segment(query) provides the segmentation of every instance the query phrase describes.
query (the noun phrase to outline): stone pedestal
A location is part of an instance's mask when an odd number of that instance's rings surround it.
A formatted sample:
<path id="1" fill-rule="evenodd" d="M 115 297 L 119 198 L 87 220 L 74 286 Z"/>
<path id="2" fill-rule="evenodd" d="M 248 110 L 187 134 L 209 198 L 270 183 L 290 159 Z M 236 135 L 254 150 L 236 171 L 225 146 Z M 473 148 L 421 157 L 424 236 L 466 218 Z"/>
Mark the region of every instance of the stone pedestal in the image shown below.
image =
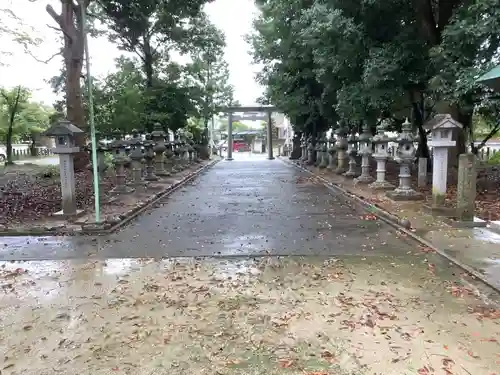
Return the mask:
<path id="1" fill-rule="evenodd" d="M 457 198 L 456 219 L 462 221 L 474 221 L 476 193 L 477 170 L 476 161 L 476 156 L 473 154 L 461 154 L 459 158 L 457 192 Z"/>
<path id="2" fill-rule="evenodd" d="M 329 170 L 334 171 L 337 167 L 336 163 L 335 144 L 336 140 L 333 134 L 333 130 L 332 128 L 332 133 L 329 140 L 328 159 L 329 160 L 328 167 L 327 167 Z"/>
<path id="3" fill-rule="evenodd" d="M 142 168 L 143 166 L 142 159 L 136 160 L 138 159 L 133 159 L 131 163 L 132 171 L 132 175 L 133 181 L 128 184 L 129 186 L 142 187 L 147 185 L 147 182 L 143 180 L 142 175 Z"/>
<path id="4" fill-rule="evenodd" d="M 386 169 L 387 157 L 386 155 L 379 155 L 375 154 L 374 157 L 377 162 L 376 176 L 376 181 L 370 184 L 369 187 L 375 190 L 391 190 L 395 188 L 394 185 L 385 180 Z"/>
<path id="5" fill-rule="evenodd" d="M 437 212 L 444 207 L 447 185 L 448 159 L 448 155 L 449 149 L 455 147 L 456 143 L 453 139 L 453 130 L 459 129 L 463 126 L 454 120 L 449 114 L 439 114 L 424 124 L 424 128 L 431 131 L 431 140 L 428 144 L 433 148 L 433 162 L 432 193 L 433 197 L 432 204 L 432 209 Z"/>
<path id="6" fill-rule="evenodd" d="M 312 137 L 309 138 L 307 149 L 307 159 L 306 164 L 309 165 L 313 165 L 315 160 L 314 159 L 315 148 L 313 144 L 313 140 Z"/>
<path id="7" fill-rule="evenodd" d="M 318 166 L 321 169 L 325 169 L 328 165 L 328 149 L 326 135 L 324 132 L 320 140 L 320 147 L 321 159 Z"/>
<path id="8" fill-rule="evenodd" d="M 308 150 L 307 146 L 308 144 L 307 140 L 305 136 L 303 136 L 303 140 L 301 145 L 302 149 L 302 156 L 300 159 L 301 162 L 306 162 L 308 159 Z"/>
<path id="9" fill-rule="evenodd" d="M 292 142 L 292 150 L 290 156 L 290 160 L 298 160 L 301 158 L 302 154 L 301 143 L 300 134 L 294 134 L 294 136 Z"/>
<path id="10" fill-rule="evenodd" d="M 395 190 L 385 193 L 388 197 L 394 200 L 423 200 L 423 195 L 411 188 L 411 169 L 410 167 L 413 162 L 415 156 L 416 150 L 414 146 L 414 137 L 411 131 L 411 124 L 406 120 L 402 127 L 402 131 L 397 138 L 398 146 L 395 155 L 395 160 L 400 164 L 399 185 Z"/>
<path id="11" fill-rule="evenodd" d="M 44 134 L 45 136 L 54 137 L 56 146 L 52 152 L 59 155 L 59 165 L 62 197 L 61 195 L 62 210 L 53 214 L 56 216 L 62 216 L 66 218 L 74 218 L 83 213 L 83 210 L 78 210 L 76 203 L 76 189 L 74 171 L 74 155 L 80 154 L 80 147 L 75 145 L 75 138 L 82 135 L 83 131 L 65 119 L 51 126 Z"/>
<path id="12" fill-rule="evenodd" d="M 432 188 L 432 204 L 433 208 L 439 208 L 444 206 L 446 194 L 447 186 L 447 177 L 448 155 L 448 148 L 433 148 L 433 165 Z"/>
<path id="13" fill-rule="evenodd" d="M 111 193 L 123 194 L 130 193 L 134 192 L 136 190 L 126 185 L 125 163 L 129 161 L 119 158 L 115 158 L 113 162 L 115 167 L 116 182 L 116 186 L 111 190 Z"/>
<path id="14" fill-rule="evenodd" d="M 339 175 L 345 173 L 347 169 L 346 162 L 347 164 L 347 156 L 346 152 L 348 147 L 347 139 L 346 138 L 347 132 L 345 127 L 341 122 L 339 129 L 337 129 L 337 141 L 336 145 L 337 157 L 337 167 L 334 172 Z"/>
<path id="15" fill-rule="evenodd" d="M 390 124 L 390 119 L 383 119 L 380 124 L 377 128 L 377 134 L 373 137 L 372 142 L 375 147 L 375 153 L 372 155 L 377 162 L 376 177 L 376 181 L 370 184 L 369 187 L 375 190 L 390 190 L 394 189 L 394 185 L 385 180 L 386 170 L 386 163 L 390 156 L 388 152 L 388 148 L 389 138 L 386 133 L 386 131 Z"/>
<path id="16" fill-rule="evenodd" d="M 321 149 L 320 138 L 319 134 L 316 138 L 316 140 L 315 149 L 313 154 L 314 162 L 314 166 L 317 167 L 318 167 L 321 160 Z"/>
<path id="17" fill-rule="evenodd" d="M 144 158 L 146 162 L 146 175 L 144 178 L 145 181 L 158 181 L 159 177 L 155 173 L 155 167 L 153 162 L 155 158 L 155 154 L 153 149 L 155 144 L 152 140 L 151 134 L 147 134 L 146 139 L 144 143 L 145 152 L 144 154 Z"/>
<path id="18" fill-rule="evenodd" d="M 355 134 L 355 133 L 354 129 L 347 141 L 348 145 L 348 149 L 347 153 L 349 157 L 349 169 L 343 175 L 346 177 L 354 178 L 357 174 L 356 169 L 356 158 L 358 153 L 358 149 L 357 144 L 358 141 Z"/>
<path id="19" fill-rule="evenodd" d="M 390 198 L 397 201 L 408 200 L 423 200 L 423 195 L 411 188 L 411 181 L 410 164 L 407 162 L 405 162 L 400 164 L 399 182 L 399 186 L 395 190 L 387 192 L 386 195 Z"/>
<path id="20" fill-rule="evenodd" d="M 427 165 L 428 159 L 426 158 L 419 158 L 418 161 L 418 187 L 421 188 L 425 188 L 427 185 Z"/>
<path id="21" fill-rule="evenodd" d="M 59 154 L 60 162 L 60 175 L 61 181 L 62 203 L 62 209 L 61 214 L 68 216 L 73 216 L 77 214 L 75 186 L 75 181 L 73 159 L 73 154 Z"/>
<path id="22" fill-rule="evenodd" d="M 142 149 L 142 140 L 137 130 L 132 130 L 133 138 L 129 142 L 130 146 L 130 150 L 129 157 L 131 161 L 132 174 L 133 180 L 129 185 L 136 186 L 143 186 L 147 183 L 143 180 L 142 175 L 143 159 L 144 155 Z"/>
<path id="23" fill-rule="evenodd" d="M 370 158 L 372 154 L 372 150 L 370 129 L 367 123 L 363 128 L 363 133 L 359 136 L 360 149 L 359 153 L 362 157 L 361 164 L 361 175 L 357 178 L 355 180 L 356 183 L 367 184 L 372 183 L 374 180 L 370 173 Z"/>

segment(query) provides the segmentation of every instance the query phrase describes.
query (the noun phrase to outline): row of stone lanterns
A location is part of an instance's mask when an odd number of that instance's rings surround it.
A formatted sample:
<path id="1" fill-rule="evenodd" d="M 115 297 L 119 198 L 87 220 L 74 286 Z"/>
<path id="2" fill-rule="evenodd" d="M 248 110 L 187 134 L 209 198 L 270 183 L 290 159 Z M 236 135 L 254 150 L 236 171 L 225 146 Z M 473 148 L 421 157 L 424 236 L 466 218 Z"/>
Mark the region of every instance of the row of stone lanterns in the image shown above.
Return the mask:
<path id="1" fill-rule="evenodd" d="M 154 182 L 183 170 L 193 163 L 199 163 L 198 153 L 199 147 L 194 142 L 189 133 L 179 133 L 175 135 L 174 141 L 170 141 L 168 135 L 162 128 L 161 124 L 155 124 L 153 131 L 145 135 L 144 140 L 138 130 L 133 130 L 131 139 L 125 140 L 119 137 L 108 145 L 99 144 L 98 153 L 99 172 L 103 173 L 106 167 L 104 162 L 105 152 L 111 152 L 113 156 L 112 162 L 114 166 L 116 179 L 116 186 L 111 192 L 120 194 L 133 192 L 138 187 L 144 187 L 150 182 Z M 129 166 L 132 172 L 132 182 L 126 183 L 126 170 Z"/>
<path id="2" fill-rule="evenodd" d="M 301 142 L 302 156 L 301 161 L 309 165 L 314 165 L 320 168 L 327 168 L 338 174 L 352 178 L 357 177 L 357 157 L 361 155 L 361 175 L 354 179 L 356 183 L 367 184 L 372 188 L 378 190 L 393 190 L 386 194 L 396 200 L 408 200 L 423 199 L 422 195 L 411 188 L 411 165 L 414 161 L 416 152 L 414 144 L 415 140 L 411 130 L 411 125 L 407 119 L 402 127 L 402 131 L 395 140 L 391 140 L 386 133 L 389 124 L 387 120 L 383 120 L 377 127 L 377 133 L 372 138 L 369 125 L 365 123 L 358 138 L 354 130 L 349 134 L 345 123 L 341 122 L 335 132 L 338 138 L 333 137 L 333 133 L 328 141 L 326 137 L 326 133 L 322 133 L 315 139 L 303 136 Z M 386 169 L 386 163 L 391 157 L 400 164 L 399 183 L 397 189 L 385 179 Z M 377 161 L 376 180 L 370 175 L 370 159 L 371 155 Z M 388 146 L 390 141 L 394 141 L 398 144 L 394 155 L 389 155 Z"/>

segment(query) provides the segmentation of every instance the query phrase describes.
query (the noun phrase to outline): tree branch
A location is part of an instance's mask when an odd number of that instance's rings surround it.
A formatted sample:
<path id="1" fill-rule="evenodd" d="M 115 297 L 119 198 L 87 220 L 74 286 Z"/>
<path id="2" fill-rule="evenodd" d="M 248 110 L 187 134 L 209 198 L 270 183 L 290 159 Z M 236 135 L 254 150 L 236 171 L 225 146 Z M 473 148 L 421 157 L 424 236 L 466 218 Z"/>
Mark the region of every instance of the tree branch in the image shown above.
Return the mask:
<path id="1" fill-rule="evenodd" d="M 474 140 L 472 140 L 471 144 L 471 148 L 474 154 L 478 154 L 477 153 L 481 148 L 485 146 L 485 145 L 500 129 L 500 122 L 497 122 L 493 128 L 488 134 L 477 147 L 474 144 Z"/>
<path id="2" fill-rule="evenodd" d="M 36 57 L 32 52 L 27 49 L 26 48 L 25 52 L 38 62 L 45 64 L 47 64 L 57 56 L 63 55 L 62 54 L 62 50 L 52 55 L 52 56 L 45 60 L 42 60 Z"/>
<path id="3" fill-rule="evenodd" d="M 65 34 L 64 35 L 72 41 L 76 41 L 76 36 L 73 30 L 72 31 L 69 27 L 64 21 L 61 15 L 57 14 L 51 5 L 47 5 L 46 10 L 49 14 L 59 26 L 61 31 Z"/>

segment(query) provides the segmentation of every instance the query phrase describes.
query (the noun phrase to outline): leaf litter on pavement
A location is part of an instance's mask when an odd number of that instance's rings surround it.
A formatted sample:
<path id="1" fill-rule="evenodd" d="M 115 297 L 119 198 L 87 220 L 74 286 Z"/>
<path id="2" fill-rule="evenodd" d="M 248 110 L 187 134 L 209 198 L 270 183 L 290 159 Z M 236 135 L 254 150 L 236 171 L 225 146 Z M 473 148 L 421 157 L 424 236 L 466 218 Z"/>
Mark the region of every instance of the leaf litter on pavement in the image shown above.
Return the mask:
<path id="1" fill-rule="evenodd" d="M 258 260 L 155 260 L 151 259 L 98 261 L 78 265 L 69 262 L 35 263 L 5 263 L 0 278 L 11 286 L 0 291 L 0 351 L 4 354 L 0 367 L 1 374 L 119 374 L 307 374 L 311 375 L 386 374 L 494 374 L 498 366 L 499 317 L 477 300 L 476 294 L 458 290 L 457 284 L 442 278 L 452 278 L 453 271 L 429 273 L 427 264 L 435 264 L 440 271 L 438 260 L 416 262 L 414 257 L 403 259 L 367 258 L 331 259 L 309 258 L 266 258 Z"/>

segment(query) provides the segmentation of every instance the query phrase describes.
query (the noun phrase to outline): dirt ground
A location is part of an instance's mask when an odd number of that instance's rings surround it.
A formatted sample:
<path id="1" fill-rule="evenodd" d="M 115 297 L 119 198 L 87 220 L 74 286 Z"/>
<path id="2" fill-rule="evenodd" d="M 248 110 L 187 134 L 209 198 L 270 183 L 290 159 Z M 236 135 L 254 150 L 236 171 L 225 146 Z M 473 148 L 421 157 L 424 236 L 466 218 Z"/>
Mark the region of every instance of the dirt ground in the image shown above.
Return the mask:
<path id="1" fill-rule="evenodd" d="M 211 260 L 194 259 L 158 260 L 153 259 L 56 262 L 8 262 L 0 265 L 0 369 L 1 375 L 26 374 L 96 374 L 188 374 L 345 375 L 349 374 L 490 375 L 500 373 L 500 311 L 495 309 L 495 294 L 475 286 L 475 282 L 425 249 L 402 257 L 334 258 L 301 257 Z"/>

